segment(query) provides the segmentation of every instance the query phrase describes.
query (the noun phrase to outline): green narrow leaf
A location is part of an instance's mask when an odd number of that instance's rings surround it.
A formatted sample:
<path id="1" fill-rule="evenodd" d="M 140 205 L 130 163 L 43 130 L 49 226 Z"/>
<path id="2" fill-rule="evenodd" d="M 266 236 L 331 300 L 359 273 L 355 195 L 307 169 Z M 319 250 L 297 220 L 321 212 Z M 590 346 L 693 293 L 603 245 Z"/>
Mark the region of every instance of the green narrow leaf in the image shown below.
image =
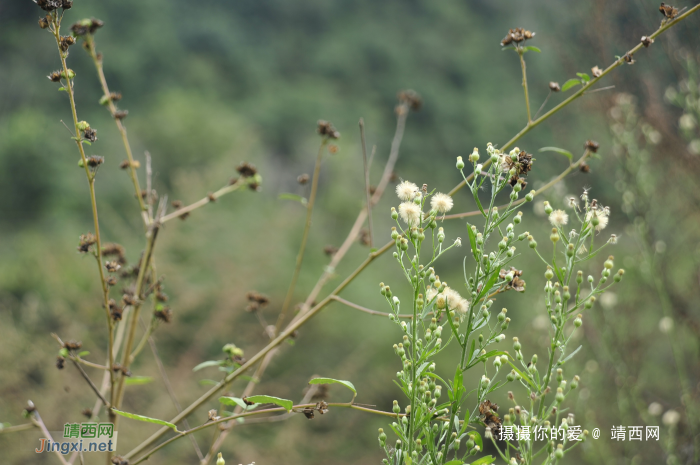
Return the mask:
<path id="1" fill-rule="evenodd" d="M 310 379 L 309 384 L 341 384 L 350 389 L 353 393 L 358 394 L 354 386 L 351 382 L 342 380 L 338 380 L 330 378 L 315 378 L 311 380 Z"/>
<path id="2" fill-rule="evenodd" d="M 489 455 L 481 458 L 471 464 L 472 465 L 487 465 L 492 463 L 496 460 L 495 457 Z"/>
<path id="3" fill-rule="evenodd" d="M 452 460 L 446 463 L 445 465 L 463 465 L 464 462 L 462 460 L 456 459 L 454 460 Z"/>
<path id="4" fill-rule="evenodd" d="M 82 143 L 87 145 L 90 146 L 91 146 L 91 142 L 86 140 L 83 140 Z"/>
<path id="5" fill-rule="evenodd" d="M 290 200 L 298 202 L 305 206 L 307 205 L 307 199 L 298 195 L 289 193 L 281 193 L 283 194 L 279 194 L 278 199 L 283 200 Z"/>
<path id="6" fill-rule="evenodd" d="M 112 408 L 111 411 L 124 417 L 133 419 L 145 422 L 153 423 L 162 425 L 167 426 L 174 430 L 175 432 L 180 433 L 177 429 L 176 425 L 166 421 L 140 415 L 126 412 L 118 410 L 119 409 Z"/>
<path id="7" fill-rule="evenodd" d="M 562 365 L 570 359 L 577 353 L 581 350 L 582 346 L 581 344 L 577 349 L 576 349 L 564 359 L 558 362 L 558 365 Z"/>
<path id="8" fill-rule="evenodd" d="M 262 395 L 257 395 L 255 396 L 248 396 L 246 399 L 251 402 L 262 404 L 271 403 L 280 406 L 284 408 L 289 412 L 293 408 L 293 403 L 291 400 L 283 399 L 277 397 Z"/>
<path id="9" fill-rule="evenodd" d="M 125 384 L 128 385 L 138 385 L 147 384 L 153 381 L 153 377 L 143 376 L 133 376 L 131 377 L 125 378 Z"/>
<path id="10" fill-rule="evenodd" d="M 573 87 L 581 84 L 581 81 L 577 79 L 570 79 L 562 86 L 561 91 L 564 92 Z"/>
<path id="11" fill-rule="evenodd" d="M 83 351 L 78 354 L 79 357 L 83 357 L 88 355 L 91 353 L 88 351 Z"/>
<path id="12" fill-rule="evenodd" d="M 244 409 L 252 409 L 256 408 L 261 404 L 255 403 L 251 405 L 247 405 L 241 398 L 233 397 L 220 397 L 218 401 L 222 404 L 232 406 L 236 406 L 240 407 Z"/>
<path id="13" fill-rule="evenodd" d="M 193 368 L 193 371 L 197 371 L 203 368 L 209 367 L 212 366 L 220 366 L 223 361 L 219 360 L 215 361 L 211 360 L 213 361 L 206 361 L 199 364 Z"/>
<path id="14" fill-rule="evenodd" d="M 477 302 L 478 301 L 480 300 L 482 296 L 488 295 L 488 293 L 495 283 L 499 276 L 499 274 L 498 270 L 493 270 L 491 276 L 484 286 L 482 290 L 479 294 L 477 298 Z"/>
<path id="15" fill-rule="evenodd" d="M 534 51 L 540 53 L 541 51 L 538 47 L 532 46 L 527 46 L 523 49 L 526 51 Z"/>
<path id="16" fill-rule="evenodd" d="M 471 226 L 468 222 L 467 224 L 467 228 L 470 244 L 472 251 L 474 257 L 476 258 L 477 254 L 476 242 L 476 237 L 474 231 L 472 231 Z"/>
<path id="17" fill-rule="evenodd" d="M 218 383 L 219 382 L 214 380 L 208 379 L 201 379 L 200 381 L 199 379 L 199 384 L 203 386 L 206 385 L 217 385 Z"/>
<path id="18" fill-rule="evenodd" d="M 570 160 L 570 163 L 573 159 L 573 154 L 570 152 L 566 150 L 557 147 L 553 147 L 549 146 L 550 147 L 544 147 L 539 149 L 539 152 L 555 152 L 565 156 Z"/>
<path id="19" fill-rule="evenodd" d="M 584 73 L 576 73 L 583 81 L 588 82 L 590 81 L 590 77 L 588 74 Z"/>

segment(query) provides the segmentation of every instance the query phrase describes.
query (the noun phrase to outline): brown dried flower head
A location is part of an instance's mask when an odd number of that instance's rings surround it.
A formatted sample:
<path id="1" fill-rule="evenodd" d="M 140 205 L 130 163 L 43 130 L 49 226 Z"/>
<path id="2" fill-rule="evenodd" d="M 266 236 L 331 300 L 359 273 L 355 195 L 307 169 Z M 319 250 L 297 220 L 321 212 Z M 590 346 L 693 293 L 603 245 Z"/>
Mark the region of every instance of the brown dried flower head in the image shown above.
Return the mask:
<path id="1" fill-rule="evenodd" d="M 309 179 L 309 175 L 307 174 L 302 174 L 297 177 L 297 182 L 301 185 L 305 185 L 308 183 Z"/>
<path id="2" fill-rule="evenodd" d="M 60 82 L 62 77 L 62 75 L 61 71 L 55 71 L 46 77 L 52 82 Z"/>
<path id="3" fill-rule="evenodd" d="M 255 176 L 257 172 L 255 165 L 245 162 L 241 162 L 236 170 L 243 178 L 247 178 Z"/>
<path id="4" fill-rule="evenodd" d="M 601 76 L 603 71 L 597 66 L 594 66 L 591 70 L 593 76 L 596 77 L 596 78 Z"/>
<path id="5" fill-rule="evenodd" d="M 654 40 L 647 36 L 643 36 L 641 39 L 641 43 L 645 46 L 643 47 L 648 47 L 655 42 L 654 41 Z"/>
<path id="6" fill-rule="evenodd" d="M 121 265 L 116 261 L 108 261 L 104 265 L 108 272 L 117 272 L 121 267 Z"/>
<path id="7" fill-rule="evenodd" d="M 87 165 L 92 168 L 95 168 L 104 163 L 104 158 L 105 157 L 101 156 L 92 155 L 87 158 Z"/>
<path id="8" fill-rule="evenodd" d="M 584 146 L 585 149 L 589 150 L 594 153 L 598 153 L 597 152 L 599 148 L 599 143 L 595 141 L 591 140 L 587 140 Z"/>
<path id="9" fill-rule="evenodd" d="M 56 368 L 60 370 L 64 368 L 65 366 L 65 358 L 61 356 L 57 356 L 56 363 Z"/>
<path id="10" fill-rule="evenodd" d="M 530 31 L 523 28 L 513 28 L 515 29 L 510 29 L 508 33 L 505 38 L 500 42 L 501 46 L 506 46 L 512 43 L 519 43 L 532 38 L 535 36 L 535 33 Z"/>
<path id="11" fill-rule="evenodd" d="M 628 52 L 622 57 L 624 61 L 628 64 L 634 64 L 635 60 L 634 60 L 632 55 Z"/>
<path id="12" fill-rule="evenodd" d="M 334 253 L 337 253 L 338 249 L 337 247 L 330 245 L 326 245 L 323 249 L 324 254 L 328 256 L 332 256 L 336 254 Z"/>
<path id="13" fill-rule="evenodd" d="M 589 173 L 590 171 L 590 165 L 589 165 L 584 162 L 582 162 L 579 166 L 579 170 L 584 173 Z"/>
<path id="14" fill-rule="evenodd" d="M 45 29 L 49 27 L 49 21 L 47 17 L 43 17 L 39 19 L 38 23 L 41 29 Z"/>
<path id="15" fill-rule="evenodd" d="M 422 97 L 415 91 L 411 89 L 407 89 L 399 92 L 397 97 L 400 103 L 405 104 L 413 111 L 419 111 L 422 106 Z"/>
<path id="16" fill-rule="evenodd" d="M 170 323 L 171 322 L 173 317 L 173 313 L 170 307 L 160 307 L 162 308 L 157 308 L 154 312 L 154 316 L 158 319 L 166 323 Z"/>
<path id="17" fill-rule="evenodd" d="M 93 411 L 89 408 L 86 408 L 81 411 L 82 415 L 89 419 L 92 418 Z"/>
<path id="18" fill-rule="evenodd" d="M 554 82 L 553 81 L 549 83 L 549 87 L 552 92 L 558 92 L 562 89 L 561 88 L 559 84 L 560 83 Z"/>
<path id="19" fill-rule="evenodd" d="M 95 142 L 97 139 L 96 135 L 97 131 L 95 129 L 88 127 L 83 132 L 84 139 L 85 139 L 91 142 Z"/>
<path id="20" fill-rule="evenodd" d="M 70 340 L 65 342 L 64 343 L 63 347 L 69 350 L 77 350 L 81 349 L 82 345 L 81 341 Z"/>
<path id="21" fill-rule="evenodd" d="M 323 120 L 319 120 L 317 123 L 317 132 L 321 135 L 331 139 L 340 139 L 340 134 L 334 127 L 331 122 Z"/>
<path id="22" fill-rule="evenodd" d="M 128 114 L 128 110 L 118 110 L 114 112 L 113 117 L 118 120 L 123 120 Z"/>
<path id="23" fill-rule="evenodd" d="M 96 237 L 92 233 L 88 233 L 80 236 L 79 241 L 78 251 L 82 253 L 87 253 L 92 245 L 96 243 Z"/>
<path id="24" fill-rule="evenodd" d="M 666 5 L 663 1 L 660 5 L 659 10 L 664 17 L 670 19 L 671 19 L 675 18 L 678 14 L 678 9 L 670 5 Z"/>

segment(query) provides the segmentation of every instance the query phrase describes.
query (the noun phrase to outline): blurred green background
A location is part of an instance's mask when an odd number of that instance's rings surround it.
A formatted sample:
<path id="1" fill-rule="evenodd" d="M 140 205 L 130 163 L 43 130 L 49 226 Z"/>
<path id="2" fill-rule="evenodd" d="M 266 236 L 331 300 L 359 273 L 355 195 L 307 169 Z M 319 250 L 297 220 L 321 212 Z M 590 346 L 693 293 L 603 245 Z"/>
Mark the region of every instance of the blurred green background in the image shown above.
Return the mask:
<path id="1" fill-rule="evenodd" d="M 396 92 L 409 87 L 423 95 L 423 108 L 409 116 L 396 173 L 402 178 L 446 192 L 460 181 L 454 160 L 489 142 L 501 145 L 524 126 L 525 116 L 519 64 L 514 52 L 501 52 L 499 43 L 509 28 L 522 26 L 538 33 L 531 43 L 543 51 L 527 55 L 532 106 L 536 110 L 548 94 L 548 84 L 609 63 L 659 26 L 658 1 L 485 1 L 202 0 L 101 1 L 77 0 L 64 22 L 95 16 L 106 22 L 95 36 L 111 90 L 122 92 L 132 149 L 143 165 L 146 149 L 153 155 L 154 189 L 189 204 L 226 184 L 240 161 L 254 162 L 263 177 L 262 191 L 233 193 L 179 221 L 169 222 L 159 237 L 155 257 L 176 317 L 154 334 L 165 366 L 181 404 L 188 404 L 208 388 L 198 381 L 218 376 L 215 370 L 191 372 L 200 361 L 222 358 L 221 346 L 232 341 L 252 355 L 268 341 L 256 316 L 246 312 L 246 291 L 255 290 L 271 296 L 263 318 L 274 323 L 290 280 L 306 214 L 300 203 L 277 199 L 280 193 L 309 194 L 295 179 L 312 170 L 319 139 L 314 130 L 317 119 L 330 119 L 342 134 L 339 152 L 325 159 L 309 245 L 294 302 L 302 302 L 327 265 L 324 245 L 340 246 L 365 201 L 357 119 L 365 118 L 369 146 L 377 145 L 370 178 L 377 183 L 394 133 Z M 602 234 L 616 233 L 621 239 L 611 252 L 627 271 L 623 283 L 584 316 L 581 352 L 566 366 L 566 374 L 582 376 L 580 398 L 568 403 L 585 429 L 601 428 L 602 435 L 567 456 L 567 463 L 694 463 L 693 435 L 699 434 L 700 329 L 700 227 L 698 132 L 698 83 L 686 67 L 700 51 L 697 14 L 684 21 L 602 82 L 616 88 L 585 96 L 520 140 L 517 145 L 536 155 L 529 185 L 536 188 L 566 168 L 566 158 L 537 149 L 555 145 L 582 154 L 585 139 L 600 141 L 600 159 L 591 161 L 591 173 L 576 172 L 525 209 L 524 226 L 547 247 L 548 226 L 541 201 L 563 208 L 564 199 L 589 186 L 591 197 L 612 208 L 612 222 Z M 71 124 L 68 100 L 45 76 L 60 66 L 52 36 L 36 25 L 42 11 L 29 0 L 0 2 L 0 367 L 0 422 L 18 425 L 27 399 L 33 399 L 51 431 L 82 420 L 81 409 L 94 405 L 94 396 L 71 364 L 60 372 L 54 365 L 58 348 L 50 333 L 82 341 L 90 360 L 103 364 L 106 345 L 104 319 L 93 261 L 75 252 L 79 235 L 93 230 L 87 187 L 75 147 L 61 121 Z M 392 380 L 400 364 L 390 348 L 401 336 L 390 322 L 334 303 L 302 328 L 293 345 L 285 345 L 266 372 L 256 392 L 299 400 L 308 379 L 314 374 L 352 380 L 359 392 L 358 401 L 387 411 L 399 393 Z M 222 448 L 228 463 L 380 463 L 375 431 L 386 421 L 360 413 L 337 409 L 310 422 L 299 414 L 283 422 L 235 427 Z M 133 264 L 143 248 L 142 229 L 130 181 L 119 165 L 125 155 L 110 115 L 98 103 L 101 93 L 92 63 L 80 46 L 73 46 L 68 61 L 75 73 L 78 114 L 98 130 L 99 139 L 88 152 L 106 157 L 96 182 L 103 240 L 123 243 Z M 534 352 L 546 358 L 542 264 L 526 251 L 516 262 L 529 286 L 524 294 L 507 293 L 495 303 L 509 309 L 508 337 L 519 336 L 527 358 Z M 132 368 L 135 375 L 155 377 L 151 384 L 128 387 L 124 409 L 164 419 L 176 414 L 148 348 Z M 387 282 L 399 297 L 407 288 L 394 261 L 388 255 L 375 262 L 341 296 L 373 310 L 388 311 L 377 284 Z M 55 463 L 56 457 L 34 454 L 39 431 L 0 434 L 1 463 Z M 661 425 L 661 441 L 635 443 L 610 441 L 611 426 Z M 153 464 L 197 463 L 190 441 L 182 440 L 150 459 Z M 374 213 L 376 244 L 389 239 L 393 183 Z M 119 450 L 125 453 L 156 428 L 122 419 Z M 370 248 L 356 243 L 324 292 L 335 286 L 365 258 Z M 462 281 L 463 249 L 444 258 L 437 271 L 451 284 Z M 444 223 L 448 238 L 466 235 L 464 220 Z M 454 211 L 474 210 L 473 200 L 460 191 Z M 192 426 L 204 422 L 210 404 L 189 419 Z M 344 402 L 347 392 L 333 386 L 330 399 Z M 678 411 L 679 421 L 662 423 L 663 412 Z M 209 447 L 211 432 L 196 436 L 202 448 Z M 505 391 L 500 391 L 492 400 L 509 407 Z M 239 395 L 246 383 L 238 380 L 229 391 Z M 450 372 L 451 351 L 438 366 Z M 548 109 L 564 98 L 553 94 Z M 599 263 L 583 272 L 599 272 Z"/>

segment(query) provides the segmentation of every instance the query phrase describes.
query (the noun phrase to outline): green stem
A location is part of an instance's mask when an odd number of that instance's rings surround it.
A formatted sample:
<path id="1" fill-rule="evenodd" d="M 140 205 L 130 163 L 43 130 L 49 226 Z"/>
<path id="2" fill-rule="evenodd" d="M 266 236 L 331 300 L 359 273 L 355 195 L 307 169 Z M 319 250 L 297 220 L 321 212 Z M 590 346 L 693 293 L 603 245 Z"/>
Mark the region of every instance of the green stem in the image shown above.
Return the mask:
<path id="1" fill-rule="evenodd" d="M 527 112 L 528 127 L 532 122 L 530 106 L 528 90 L 528 85 L 526 71 L 526 64 L 524 58 L 524 52 L 521 50 L 519 50 L 518 53 L 520 61 L 523 78 L 522 84 L 524 91 L 525 100 Z"/>

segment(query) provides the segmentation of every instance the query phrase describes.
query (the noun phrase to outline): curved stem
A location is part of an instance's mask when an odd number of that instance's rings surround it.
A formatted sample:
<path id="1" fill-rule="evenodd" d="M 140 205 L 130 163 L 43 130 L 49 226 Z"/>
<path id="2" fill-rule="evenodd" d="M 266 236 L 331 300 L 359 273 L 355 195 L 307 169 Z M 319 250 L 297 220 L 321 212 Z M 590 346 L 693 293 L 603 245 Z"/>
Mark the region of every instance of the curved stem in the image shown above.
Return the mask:
<path id="1" fill-rule="evenodd" d="M 528 126 L 532 122 L 528 90 L 528 86 L 526 70 L 526 64 L 524 58 L 524 51 L 520 50 L 519 49 L 518 53 L 520 61 L 523 79 L 522 84 L 524 91 L 525 100 L 527 112 Z"/>
<path id="2" fill-rule="evenodd" d="M 147 207 L 144 203 L 134 161 L 125 126 L 120 119 L 114 118 L 117 127 L 120 133 L 129 164 L 129 174 L 132 181 L 141 212 L 147 212 Z M 95 48 L 95 42 L 92 34 L 85 35 L 86 50 L 91 57 L 95 66 L 104 96 L 108 102 L 107 106 L 113 116 L 117 110 L 110 96 L 111 94 L 105 77 L 102 60 L 97 54 Z M 150 221 L 148 215 L 142 214 L 146 226 Z"/>
<path id="3" fill-rule="evenodd" d="M 61 49 L 60 20 L 57 13 L 54 11 L 52 32 L 55 38 L 66 82 L 65 86 L 68 94 L 70 103 L 75 132 L 75 139 L 88 182 L 94 227 L 95 231 L 95 254 L 97 261 L 103 296 L 103 304 L 108 325 L 108 351 L 110 358 L 110 367 L 113 363 L 113 359 L 112 350 L 114 342 L 114 334 L 113 336 L 114 323 L 111 317 L 109 302 L 109 287 L 106 282 L 105 277 L 102 256 L 101 236 L 100 232 L 95 190 L 94 184 L 95 180 L 95 175 L 90 171 L 84 149 L 83 142 L 80 131 L 74 95 L 73 83 L 69 73 L 66 61 L 66 56 Z M 114 373 L 110 369 L 110 381 L 113 392 L 114 381 Z"/>

